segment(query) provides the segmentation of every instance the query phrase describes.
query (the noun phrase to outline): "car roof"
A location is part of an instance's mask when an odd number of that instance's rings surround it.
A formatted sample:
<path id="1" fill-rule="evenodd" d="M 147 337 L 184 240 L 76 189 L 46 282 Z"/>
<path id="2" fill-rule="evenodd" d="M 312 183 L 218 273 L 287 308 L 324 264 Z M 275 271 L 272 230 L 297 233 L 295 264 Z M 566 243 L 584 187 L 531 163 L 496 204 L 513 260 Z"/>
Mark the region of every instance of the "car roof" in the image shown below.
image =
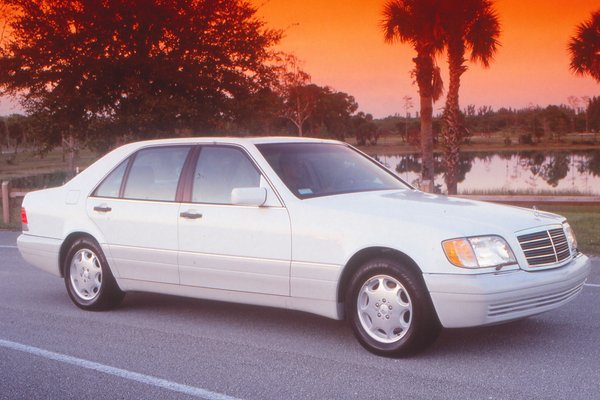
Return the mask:
<path id="1" fill-rule="evenodd" d="M 140 147 L 151 145 L 185 144 L 237 144 L 241 145 L 254 144 L 292 143 L 340 143 L 340 142 L 333 140 L 299 137 L 271 136 L 255 137 L 198 137 L 176 138 L 150 140 L 130 143 L 131 146 Z"/>

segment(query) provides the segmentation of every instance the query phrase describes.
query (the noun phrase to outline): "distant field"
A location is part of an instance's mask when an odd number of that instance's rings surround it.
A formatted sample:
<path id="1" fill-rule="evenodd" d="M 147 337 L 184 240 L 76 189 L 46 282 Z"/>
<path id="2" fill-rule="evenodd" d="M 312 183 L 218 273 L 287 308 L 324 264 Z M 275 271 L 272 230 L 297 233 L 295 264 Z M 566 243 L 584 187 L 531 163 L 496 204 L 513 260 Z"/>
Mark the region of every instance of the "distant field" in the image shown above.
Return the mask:
<path id="1" fill-rule="evenodd" d="M 20 177 L 53 172 L 66 171 L 67 167 L 67 163 L 60 149 L 56 149 L 42 156 L 31 150 L 26 150 L 18 153 L 16 158 L 11 164 L 7 163 L 9 155 L 5 154 L 0 155 L 0 180 L 4 180 L 10 178 Z M 82 150 L 79 154 L 76 164 L 81 170 L 88 166 L 100 156 L 88 150 Z"/>

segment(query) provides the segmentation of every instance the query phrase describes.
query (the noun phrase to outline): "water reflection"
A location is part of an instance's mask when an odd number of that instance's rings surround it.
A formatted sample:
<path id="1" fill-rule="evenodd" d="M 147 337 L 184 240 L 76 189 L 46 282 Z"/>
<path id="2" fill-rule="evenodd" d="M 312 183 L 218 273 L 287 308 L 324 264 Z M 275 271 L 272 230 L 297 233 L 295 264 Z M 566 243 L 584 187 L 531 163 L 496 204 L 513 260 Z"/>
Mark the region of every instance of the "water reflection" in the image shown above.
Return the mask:
<path id="1" fill-rule="evenodd" d="M 477 153 L 471 152 L 461 154 L 458 182 L 458 193 L 485 193 L 489 192 L 506 193 L 547 193 L 600 195 L 600 150 L 593 151 L 519 152 L 487 153 Z M 421 165 L 420 155 L 374 156 L 378 160 L 392 169 L 401 177 L 410 183 L 418 184 Z M 445 192 L 444 171 L 441 154 L 435 157 L 435 184 L 438 191 Z"/>

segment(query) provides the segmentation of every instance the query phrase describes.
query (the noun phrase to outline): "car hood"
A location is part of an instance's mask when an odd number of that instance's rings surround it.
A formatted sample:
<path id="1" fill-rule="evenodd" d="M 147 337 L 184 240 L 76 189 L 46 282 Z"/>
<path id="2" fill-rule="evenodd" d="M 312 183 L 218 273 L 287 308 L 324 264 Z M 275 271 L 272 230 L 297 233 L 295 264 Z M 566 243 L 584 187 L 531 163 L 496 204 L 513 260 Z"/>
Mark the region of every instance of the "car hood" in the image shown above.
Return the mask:
<path id="1" fill-rule="evenodd" d="M 436 195 L 408 189 L 396 191 L 381 191 L 354 193 L 345 194 L 312 199 L 326 208 L 332 207 L 336 210 L 367 218 L 384 224 L 394 221 L 401 221 L 423 227 L 429 226 L 434 227 L 438 230 L 444 230 L 448 234 L 454 233 L 458 236 L 467 236 L 489 234 L 512 233 L 527 229 L 561 223 L 565 218 L 555 214 L 513 206 L 509 206 L 442 195 Z"/>

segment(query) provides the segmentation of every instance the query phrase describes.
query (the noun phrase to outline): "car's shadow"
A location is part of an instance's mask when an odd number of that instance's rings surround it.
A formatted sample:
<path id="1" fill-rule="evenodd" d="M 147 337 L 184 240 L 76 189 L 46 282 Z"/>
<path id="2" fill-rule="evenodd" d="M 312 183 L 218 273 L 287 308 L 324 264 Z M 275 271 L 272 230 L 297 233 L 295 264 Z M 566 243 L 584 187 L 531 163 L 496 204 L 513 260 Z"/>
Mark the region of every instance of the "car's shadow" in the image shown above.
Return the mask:
<path id="1" fill-rule="evenodd" d="M 510 322 L 499 325 L 456 329 L 443 329 L 431 352 L 439 355 L 455 353 L 464 354 L 484 354 L 502 352 L 516 352 L 538 346 L 543 347 L 550 341 L 561 334 L 556 332 L 560 327 L 548 328 L 548 321 L 541 321 L 534 317 Z"/>
<path id="2" fill-rule="evenodd" d="M 295 342 L 307 337 L 316 342 L 325 343 L 333 352 L 343 348 L 348 351 L 366 354 L 354 338 L 348 325 L 343 321 L 338 321 L 298 311 L 256 306 L 145 293 L 129 293 L 120 308 L 121 312 L 134 313 L 140 318 L 162 319 L 161 323 L 194 325 L 208 327 L 216 331 L 225 329 L 231 332 L 242 325 L 239 335 L 253 335 Z M 559 345 L 560 338 L 573 330 L 573 324 L 563 319 L 558 320 L 547 318 L 532 317 L 527 319 L 492 326 L 458 329 L 443 329 L 437 341 L 428 349 L 417 355 L 418 358 L 437 359 L 458 354 L 462 356 L 486 356 L 500 353 L 507 354 L 523 354 L 543 348 L 552 343 Z"/>

